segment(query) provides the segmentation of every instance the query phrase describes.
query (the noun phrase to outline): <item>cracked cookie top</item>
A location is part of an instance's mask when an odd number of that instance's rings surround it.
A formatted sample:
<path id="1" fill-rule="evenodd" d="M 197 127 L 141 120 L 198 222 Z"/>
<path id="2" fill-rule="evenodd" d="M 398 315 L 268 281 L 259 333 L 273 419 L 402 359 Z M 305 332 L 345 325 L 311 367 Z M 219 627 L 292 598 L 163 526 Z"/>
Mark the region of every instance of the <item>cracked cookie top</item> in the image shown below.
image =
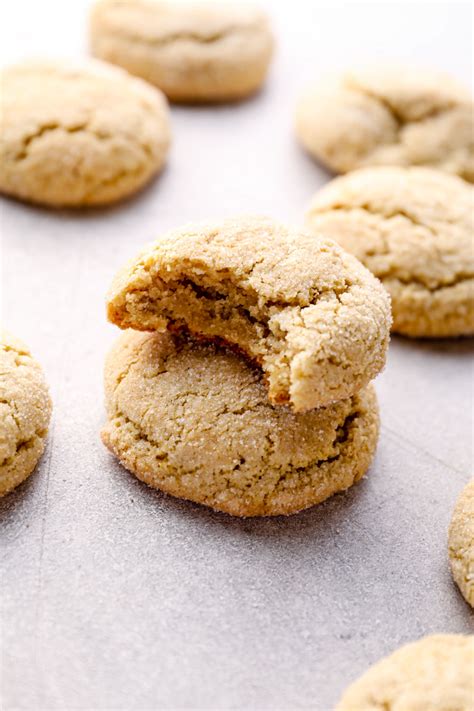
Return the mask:
<path id="1" fill-rule="evenodd" d="M 331 77 L 307 91 L 300 101 L 296 113 L 296 131 L 303 145 L 315 157 L 336 172 L 344 173 L 354 169 L 374 165 L 425 165 L 459 175 L 470 182 L 474 182 L 474 117 L 472 97 L 468 90 L 449 77 L 437 72 L 406 67 L 380 66 L 360 69 Z"/>
<path id="2" fill-rule="evenodd" d="M 143 334 L 127 330 L 111 350 L 105 365 L 105 388 L 108 422 L 102 433 L 104 442 L 126 467 L 148 484 L 176 496 L 205 504 L 217 510 L 241 516 L 289 514 L 316 504 L 334 493 L 348 488 L 365 473 L 373 456 L 378 432 L 378 413 L 375 394 L 371 386 L 353 397 L 328 407 L 297 415 L 286 408 L 269 405 L 261 373 L 236 354 L 220 346 L 199 343 L 184 335 L 162 334 Z"/>
<path id="3" fill-rule="evenodd" d="M 90 21 L 91 48 L 94 55 L 121 66 L 161 88 L 172 101 L 227 101 L 241 98 L 255 91 L 264 81 L 273 50 L 273 38 L 266 15 L 256 7 L 247 3 L 183 2 L 161 2 L 154 0 L 100 0 L 93 8 Z"/>
<path id="4" fill-rule="evenodd" d="M 198 336 L 230 344 L 263 368 L 271 400 L 275 404 L 289 404 L 296 413 L 319 407 L 352 395 L 377 375 L 384 365 L 390 326 L 390 303 L 382 285 L 354 258 L 330 240 L 287 228 L 266 218 L 242 217 L 219 222 L 199 224 L 165 234 L 121 271 L 112 284 L 107 305 L 109 320 L 121 327 L 142 330 L 187 330 Z"/>
<path id="5" fill-rule="evenodd" d="M 19 484 L 31 474 L 44 449 L 46 435 L 51 413 L 51 402 L 41 368 L 31 355 L 26 346 L 6 332 L 0 330 L 0 495 L 4 495 Z"/>
<path id="6" fill-rule="evenodd" d="M 474 608 L 474 479 L 472 479 L 463 490 L 455 506 L 449 530 L 448 544 L 450 561 L 453 577 L 467 602 Z"/>
<path id="7" fill-rule="evenodd" d="M 157 91 L 123 71 L 98 61 L 91 60 L 80 64 L 53 62 L 31 62 L 5 69 L 1 77 L 2 85 L 0 135 L 0 191 L 24 200 L 56 206 L 78 206 L 108 203 L 129 195 L 145 184 L 163 165 L 170 141 L 170 131 L 166 99 Z"/>
<path id="8" fill-rule="evenodd" d="M 474 188 L 460 178 L 426 168 L 377 167 L 359 170 L 334 180 L 316 194 L 306 215 L 306 228 L 316 234 L 322 233 L 334 239 L 345 249 L 352 253 L 382 281 L 392 298 L 393 330 L 407 335 L 435 337 L 474 334 Z"/>
<path id="9" fill-rule="evenodd" d="M 334 711 L 447 711 L 472 711 L 472 703 L 474 692 L 473 666 L 474 662 L 474 635 L 430 635 L 402 647 L 373 666 L 347 689 Z"/>

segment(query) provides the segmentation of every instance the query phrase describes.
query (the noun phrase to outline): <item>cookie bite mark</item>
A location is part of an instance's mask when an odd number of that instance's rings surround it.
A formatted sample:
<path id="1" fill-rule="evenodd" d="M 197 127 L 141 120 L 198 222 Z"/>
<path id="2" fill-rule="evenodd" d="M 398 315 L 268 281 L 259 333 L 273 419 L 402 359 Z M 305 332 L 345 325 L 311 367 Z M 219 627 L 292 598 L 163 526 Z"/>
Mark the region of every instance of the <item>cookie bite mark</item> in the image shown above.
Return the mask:
<path id="1" fill-rule="evenodd" d="M 366 385 L 383 368 L 391 319 L 389 300 L 379 282 L 353 258 L 329 240 L 290 230 L 265 218 L 241 218 L 213 224 L 206 224 L 166 234 L 116 277 L 108 297 L 107 306 L 109 320 L 123 328 L 150 331 L 185 329 L 197 336 L 212 340 L 218 339 L 238 349 L 262 368 L 268 384 L 270 402 L 290 405 L 295 412 L 303 412 L 350 396 Z"/>

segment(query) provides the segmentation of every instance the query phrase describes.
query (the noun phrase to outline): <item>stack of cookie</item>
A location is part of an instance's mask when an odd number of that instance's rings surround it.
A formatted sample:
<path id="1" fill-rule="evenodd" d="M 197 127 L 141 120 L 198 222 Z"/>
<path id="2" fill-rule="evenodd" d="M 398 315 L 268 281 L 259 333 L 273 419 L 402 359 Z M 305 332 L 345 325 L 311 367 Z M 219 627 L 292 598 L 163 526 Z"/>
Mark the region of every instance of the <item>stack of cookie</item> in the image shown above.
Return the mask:
<path id="1" fill-rule="evenodd" d="M 265 218 L 246 218 L 196 226 L 164 235 L 116 276 L 108 297 L 108 319 L 126 331 L 107 358 L 105 380 L 108 421 L 102 433 L 103 441 L 125 466 L 146 483 L 171 494 L 239 516 L 289 514 L 307 508 L 352 485 L 365 474 L 373 456 L 378 434 L 378 413 L 375 392 L 369 383 L 384 366 L 391 322 L 389 298 L 379 281 L 354 258 L 329 239 L 292 231 Z"/>

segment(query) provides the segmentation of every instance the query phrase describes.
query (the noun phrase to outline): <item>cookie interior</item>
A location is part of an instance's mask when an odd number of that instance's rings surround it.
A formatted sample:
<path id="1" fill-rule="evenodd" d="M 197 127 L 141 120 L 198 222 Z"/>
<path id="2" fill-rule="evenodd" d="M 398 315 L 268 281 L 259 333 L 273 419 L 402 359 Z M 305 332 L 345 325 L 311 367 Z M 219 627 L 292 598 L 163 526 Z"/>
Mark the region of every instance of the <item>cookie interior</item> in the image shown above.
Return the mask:
<path id="1" fill-rule="evenodd" d="M 153 272 L 151 285 L 145 289 L 132 289 L 126 293 L 124 308 L 117 312 L 113 303 L 109 303 L 109 318 L 123 328 L 130 327 L 144 331 L 184 330 L 213 341 L 223 341 L 242 352 L 263 369 L 267 382 L 270 400 L 276 404 L 291 404 L 296 412 L 332 402 L 349 395 L 367 383 L 379 371 L 380 363 L 367 363 L 373 343 L 364 343 L 364 334 L 360 334 L 359 346 L 367 362 L 354 364 L 351 358 L 352 350 L 345 348 L 345 343 L 328 343 L 327 331 L 334 330 L 338 311 L 345 308 L 344 297 L 351 289 L 362 299 L 361 288 L 348 280 L 314 293 L 309 304 L 298 297 L 291 303 L 267 300 L 247 283 L 244 287 L 231 272 L 214 271 L 201 264 L 186 263 L 174 268 L 163 268 Z M 311 387 L 314 393 L 304 392 L 301 384 L 308 376 L 306 359 L 311 361 Z"/>

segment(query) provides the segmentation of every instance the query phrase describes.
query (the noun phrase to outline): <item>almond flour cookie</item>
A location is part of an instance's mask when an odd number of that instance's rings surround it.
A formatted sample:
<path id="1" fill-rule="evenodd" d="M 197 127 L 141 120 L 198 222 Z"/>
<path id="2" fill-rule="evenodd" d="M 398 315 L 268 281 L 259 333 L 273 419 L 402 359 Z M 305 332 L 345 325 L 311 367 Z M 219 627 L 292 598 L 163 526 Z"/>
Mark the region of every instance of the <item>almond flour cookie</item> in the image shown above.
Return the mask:
<path id="1" fill-rule="evenodd" d="M 117 275 L 108 297 L 108 319 L 120 327 L 147 331 L 184 328 L 198 336 L 231 344 L 261 366 L 268 382 L 270 400 L 275 404 L 290 404 L 295 412 L 306 411 L 350 396 L 368 383 L 383 368 L 389 335 L 390 321 L 389 300 L 381 284 L 354 258 L 329 240 L 294 231 L 265 218 L 239 218 L 222 222 L 192 226 L 164 235 Z"/>
<path id="2" fill-rule="evenodd" d="M 364 475 L 373 457 L 378 433 L 378 410 L 374 391 L 371 386 L 352 397 L 329 407 L 298 415 L 283 407 L 269 405 L 261 373 L 236 354 L 219 346 L 207 345 L 173 334 L 142 334 L 128 330 L 119 340 L 107 358 L 105 370 L 106 406 L 109 420 L 102 433 L 103 442 L 120 460 L 124 466 L 149 485 L 180 498 L 188 499 L 237 516 L 255 516 L 289 514 L 305 509 L 352 485 Z"/>
<path id="3" fill-rule="evenodd" d="M 47 387 L 40 366 L 34 359 L 25 345 L 4 331 L 0 331 L 0 496 L 6 494 L 26 479 L 33 471 L 43 452 L 51 413 L 51 403 Z"/>
<path id="4" fill-rule="evenodd" d="M 94 7 L 91 16 L 90 29 L 92 54 L 118 65 L 156 85 L 174 102 L 210 102 L 240 99 L 256 91 L 264 81 L 272 54 L 273 38 L 266 15 L 252 5 L 209 2 L 194 3 L 190 2 L 178 3 L 149 0 L 101 0 Z"/>
<path id="5" fill-rule="evenodd" d="M 23 200 L 54 206 L 80 206 L 110 203 L 132 194 L 150 180 L 163 166 L 170 141 L 170 130 L 166 100 L 159 92 L 121 70 L 97 61 L 90 61 L 79 65 L 59 62 L 31 62 L 6 69 L 1 76 L 2 90 L 0 133 L 0 191 Z"/>
<path id="6" fill-rule="evenodd" d="M 301 99 L 296 112 L 296 131 L 301 142 L 312 155 L 336 172 L 345 172 L 362 167 L 376 165 L 426 165 L 456 174 L 469 181 L 474 182 L 474 118 L 472 97 L 467 89 L 459 85 L 449 77 L 437 72 L 404 67 L 376 66 L 347 72 L 340 76 L 329 77 L 322 83 L 310 89 Z"/>
<path id="7" fill-rule="evenodd" d="M 429 636 L 402 647 L 370 668 L 367 672 L 349 687 L 334 711 L 421 711 L 472 711 L 474 695 L 474 636 L 470 635 L 466 636 L 453 634 Z"/>
<path id="8" fill-rule="evenodd" d="M 474 478 L 463 490 L 455 507 L 449 531 L 448 543 L 450 561 L 453 577 L 467 602 L 474 608 Z"/>
<path id="9" fill-rule="evenodd" d="M 410 336 L 443 337 L 474 334 L 474 188 L 457 177 L 426 168 L 379 167 L 360 170 L 334 180 L 317 193 L 306 216 L 306 228 L 316 234 L 322 233 L 334 239 L 345 249 L 352 253 L 381 280 L 392 298 L 393 331 Z"/>

